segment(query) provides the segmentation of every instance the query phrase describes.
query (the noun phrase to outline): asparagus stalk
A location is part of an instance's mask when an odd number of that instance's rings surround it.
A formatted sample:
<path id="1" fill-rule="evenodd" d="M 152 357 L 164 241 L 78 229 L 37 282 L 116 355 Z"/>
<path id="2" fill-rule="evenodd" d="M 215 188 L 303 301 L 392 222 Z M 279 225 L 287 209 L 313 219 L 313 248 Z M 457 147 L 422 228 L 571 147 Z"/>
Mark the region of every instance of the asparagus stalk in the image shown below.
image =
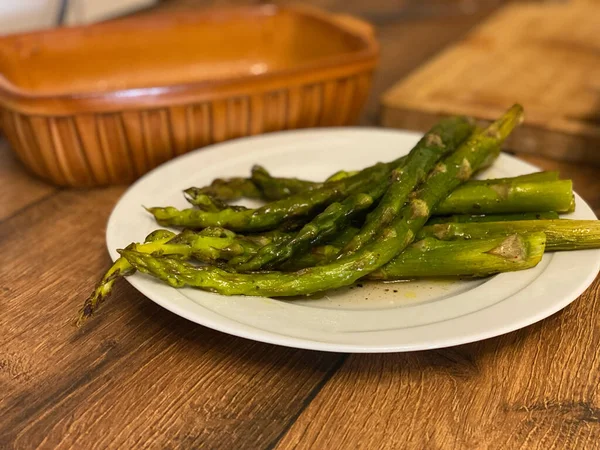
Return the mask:
<path id="1" fill-rule="evenodd" d="M 559 171 L 541 171 L 513 177 L 496 178 L 480 180 L 471 180 L 463 186 L 480 186 L 482 185 L 489 186 L 497 184 L 503 184 L 508 183 L 512 184 L 533 182 L 554 181 L 559 180 Z"/>
<path id="2" fill-rule="evenodd" d="M 272 177 L 262 166 L 256 165 L 252 168 L 251 175 L 251 179 L 258 188 L 265 199 L 270 200 L 277 200 L 286 198 L 293 194 L 310 190 L 320 187 L 323 184 L 294 178 L 280 178 Z"/>
<path id="3" fill-rule="evenodd" d="M 437 207 L 436 214 L 440 215 L 455 214 L 494 214 L 543 211 L 555 211 L 561 213 L 572 212 L 575 206 L 571 180 L 560 180 L 556 181 L 530 182 L 514 182 L 472 185 L 467 188 L 463 187 L 457 189 Z"/>
<path id="4" fill-rule="evenodd" d="M 313 190 L 296 194 L 285 199 L 272 202 L 258 209 L 237 210 L 230 208 L 215 212 L 211 212 L 194 209 L 179 210 L 172 207 L 156 207 L 147 209 L 155 218 L 160 225 L 190 228 L 203 228 L 211 226 L 217 226 L 226 228 L 236 231 L 258 231 L 274 229 L 285 221 L 299 217 L 314 215 L 330 204 L 342 200 L 348 196 L 361 191 L 365 183 L 384 177 L 389 173 L 388 164 L 378 164 L 360 172 L 356 175 L 335 182 L 329 183 Z M 401 164 L 404 158 L 399 158 L 396 163 Z"/>
<path id="5" fill-rule="evenodd" d="M 418 240 L 433 238 L 444 241 L 454 241 L 459 245 L 478 240 L 502 238 L 508 234 L 517 233 L 521 235 L 543 232 L 547 235 L 546 251 L 564 251 L 595 248 L 600 248 L 600 221 L 562 220 L 537 220 L 532 227 L 531 221 L 475 224 L 449 223 L 432 226 L 428 223 L 417 235 Z M 259 235 L 243 236 L 221 229 L 206 229 L 199 233 L 186 230 L 164 244 L 148 246 L 136 244 L 135 250 L 156 255 L 175 256 L 185 259 L 192 257 L 202 263 L 212 263 L 240 258 L 242 262 L 251 258 L 262 248 L 274 242 L 287 242 L 292 238 L 291 234 L 274 232 Z M 279 268 L 288 271 L 323 264 L 334 259 L 344 245 L 359 231 L 355 228 L 349 226 L 325 245 L 315 246 L 305 253 L 282 264 Z M 185 249 L 181 244 L 189 245 Z"/>
<path id="6" fill-rule="evenodd" d="M 367 279 L 374 280 L 393 280 L 437 276 L 458 276 L 483 277 L 498 273 L 527 269 L 533 267 L 538 264 L 542 257 L 545 249 L 546 237 L 544 233 L 537 232 L 524 235 L 512 234 L 512 235 L 465 242 L 465 241 L 444 242 L 433 238 L 426 238 L 417 242 L 380 269 L 368 275 Z"/>
<path id="7" fill-rule="evenodd" d="M 116 278 L 133 274 L 135 270 L 125 258 L 119 257 L 113 264 L 98 283 L 89 297 L 84 302 L 76 320 L 76 326 L 81 326 L 88 318 L 92 316 L 99 307 L 110 294 Z M 168 230 L 155 230 L 146 237 L 144 244 L 132 244 L 126 248 L 135 249 L 144 252 L 152 252 L 153 249 L 158 249 L 173 237 L 176 234 Z"/>
<path id="8" fill-rule="evenodd" d="M 376 239 L 355 253 L 329 264 L 307 268 L 297 272 L 289 273 L 278 272 L 245 274 L 230 273 L 215 267 L 195 267 L 184 261 L 163 257 L 156 257 L 132 250 L 120 250 L 121 254 L 138 270 L 152 275 L 175 287 L 191 286 L 228 295 L 284 296 L 305 295 L 351 284 L 360 278 L 382 267 L 408 246 L 428 219 L 432 209 L 454 189 L 469 178 L 475 171 L 498 155 L 500 146 L 508 135 L 522 120 L 522 107 L 516 105 L 483 132 L 472 136 L 454 153 L 443 160 L 410 202 L 391 223 Z"/>
<path id="9" fill-rule="evenodd" d="M 268 245 L 260 250 L 257 255 L 247 262 L 236 268 L 240 271 L 254 271 L 267 266 L 272 267 L 309 248 L 311 244 L 319 243 L 325 238 L 334 234 L 348 222 L 349 218 L 358 212 L 367 208 L 383 194 L 383 199 L 374 211 L 368 215 L 367 222 L 353 240 L 362 237 L 364 243 L 379 231 L 384 228 L 396 217 L 409 195 L 443 156 L 455 150 L 461 142 L 465 140 L 475 127 L 465 118 L 455 117 L 440 121 L 418 142 L 401 166 L 392 172 L 392 182 L 386 192 L 386 181 L 376 179 L 375 186 L 367 193 L 356 194 L 347 198 L 343 202 L 332 204 L 322 213 L 302 228 L 298 234 L 288 242 Z"/>
<path id="10" fill-rule="evenodd" d="M 529 220 L 540 220 L 559 219 L 559 214 L 553 211 L 542 212 L 534 212 L 501 214 L 479 215 L 457 215 L 432 217 L 427 223 L 427 225 L 431 225 L 445 223 L 471 223 L 494 222 Z"/>
<path id="11" fill-rule="evenodd" d="M 393 182 L 386 192 L 377 208 L 368 215 L 365 223 L 360 231 L 345 247 L 340 256 L 348 255 L 356 251 L 372 239 L 395 219 L 412 191 L 421 183 L 442 157 L 454 151 L 474 130 L 474 126 L 467 119 L 460 117 L 455 117 L 438 122 L 428 133 L 426 133 L 411 152 L 404 167 L 396 169 L 392 174 Z"/>
<path id="12" fill-rule="evenodd" d="M 357 171 L 349 171 L 341 170 L 333 174 L 325 180 L 326 183 L 334 181 L 337 181 L 357 174 L 359 172 Z"/>
<path id="13" fill-rule="evenodd" d="M 600 247 L 600 221 L 594 220 L 580 220 L 558 219 L 556 220 L 529 220 L 508 222 L 472 223 L 457 223 L 437 224 L 423 228 L 418 235 L 419 238 L 432 237 L 442 240 L 469 239 L 482 239 L 516 233 L 544 232 L 547 237 L 546 249 L 550 251 L 588 249 Z"/>
<path id="14" fill-rule="evenodd" d="M 575 206 L 571 180 L 550 180 L 556 172 L 541 172 L 518 177 L 487 180 L 471 180 L 451 193 L 434 211 L 434 215 L 445 215 L 450 214 L 466 216 L 473 215 L 489 215 L 527 213 L 547 213 L 556 214 L 554 210 L 563 213 L 572 212 Z M 551 215 L 542 214 L 542 218 L 551 219 Z M 199 199 L 198 203 L 202 203 Z"/>
<path id="15" fill-rule="evenodd" d="M 345 226 L 353 215 L 371 206 L 375 198 L 381 197 L 382 192 L 376 192 L 371 195 L 367 193 L 361 193 L 350 196 L 340 203 L 333 203 L 322 213 L 306 225 L 294 236 L 280 242 L 273 242 L 263 247 L 250 259 L 237 266 L 233 264 L 236 270 L 241 272 L 254 271 L 267 267 L 272 268 L 285 261 L 295 255 L 309 250 L 310 246 L 317 244 L 336 233 Z M 381 191 L 385 190 L 385 184 L 379 183 Z"/>
<path id="16" fill-rule="evenodd" d="M 240 211 L 248 209 L 248 208 L 241 206 L 228 204 L 216 197 L 209 194 L 198 192 L 194 192 L 190 193 L 190 189 L 184 190 L 184 195 L 187 201 L 200 209 L 200 210 L 208 212 L 218 212 L 228 208 Z"/>
<path id="17" fill-rule="evenodd" d="M 256 176 L 268 177 L 270 189 L 260 189 L 260 184 L 253 178 L 242 178 L 218 179 L 214 180 L 211 185 L 203 188 L 190 188 L 185 191 L 189 199 L 193 200 L 196 194 L 205 194 L 222 201 L 236 200 L 242 197 L 267 200 L 278 200 L 306 189 L 313 189 L 322 185 L 322 183 L 294 178 L 274 177 L 263 168 L 255 165 Z M 484 180 L 483 182 L 491 181 L 502 182 L 514 181 L 521 182 L 555 181 L 559 179 L 558 171 L 544 171 L 511 178 L 503 178 L 492 180 Z M 359 171 L 351 171 L 339 170 L 324 181 L 327 183 L 356 175 Z M 471 180 L 464 186 L 480 184 L 480 180 Z"/>
<path id="18" fill-rule="evenodd" d="M 236 200 L 243 197 L 248 198 L 260 199 L 264 196 L 251 179 L 239 177 L 225 179 L 215 179 L 210 185 L 201 188 L 195 187 L 191 187 L 185 190 L 186 199 L 194 204 L 194 199 L 200 195 L 208 195 L 219 200 L 224 201 Z"/>

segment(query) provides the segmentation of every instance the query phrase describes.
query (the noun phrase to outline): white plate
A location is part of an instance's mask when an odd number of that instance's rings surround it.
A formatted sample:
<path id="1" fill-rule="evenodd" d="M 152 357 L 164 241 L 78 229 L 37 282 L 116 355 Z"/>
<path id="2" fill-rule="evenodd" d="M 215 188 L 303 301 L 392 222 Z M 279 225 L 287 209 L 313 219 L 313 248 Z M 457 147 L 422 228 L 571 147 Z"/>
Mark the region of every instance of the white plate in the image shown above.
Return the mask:
<path id="1" fill-rule="evenodd" d="M 328 293 L 323 298 L 286 301 L 244 296 L 228 297 L 189 288 L 174 289 L 141 273 L 126 278 L 139 291 L 163 307 L 196 323 L 237 336 L 275 344 L 308 349 L 345 352 L 394 352 L 438 348 L 471 342 L 510 332 L 538 321 L 560 310 L 579 296 L 594 279 L 600 267 L 600 250 L 546 254 L 538 267 L 524 271 L 502 274 L 482 280 L 453 282 L 419 281 L 389 284 L 365 284 Z M 187 205 L 181 192 L 184 188 L 209 184 L 216 177 L 246 176 L 254 163 L 262 164 L 274 174 L 320 180 L 340 169 L 359 169 L 379 161 L 389 161 L 409 151 L 422 135 L 410 132 L 361 128 L 332 128 L 284 132 L 227 142 L 184 155 L 155 169 L 129 188 L 114 208 L 107 226 L 107 245 L 112 259 L 119 257 L 116 249 L 140 240 L 157 227 L 151 216 L 140 207 L 170 205 L 183 208 Z M 533 166 L 505 154 L 483 176 L 489 178 L 514 176 L 539 170 Z M 571 218 L 596 219 L 594 213 L 580 197 L 576 195 L 577 209 Z"/>

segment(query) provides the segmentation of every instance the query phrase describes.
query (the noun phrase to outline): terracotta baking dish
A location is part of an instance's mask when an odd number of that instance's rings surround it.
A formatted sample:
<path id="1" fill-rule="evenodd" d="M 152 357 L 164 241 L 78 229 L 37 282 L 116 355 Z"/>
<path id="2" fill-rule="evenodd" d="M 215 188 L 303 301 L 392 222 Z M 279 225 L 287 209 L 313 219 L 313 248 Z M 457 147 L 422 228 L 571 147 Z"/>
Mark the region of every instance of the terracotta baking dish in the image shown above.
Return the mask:
<path id="1" fill-rule="evenodd" d="M 164 14 L 119 20 L 95 25 L 8 36 L 0 39 L 0 92 L 1 126 L 15 152 L 34 173 L 58 185 L 71 186 L 91 186 L 130 182 L 155 166 L 179 154 L 209 144 L 237 137 L 293 128 L 350 124 L 356 120 L 367 96 L 379 49 L 369 25 L 357 19 L 302 7 L 262 6 Z"/>

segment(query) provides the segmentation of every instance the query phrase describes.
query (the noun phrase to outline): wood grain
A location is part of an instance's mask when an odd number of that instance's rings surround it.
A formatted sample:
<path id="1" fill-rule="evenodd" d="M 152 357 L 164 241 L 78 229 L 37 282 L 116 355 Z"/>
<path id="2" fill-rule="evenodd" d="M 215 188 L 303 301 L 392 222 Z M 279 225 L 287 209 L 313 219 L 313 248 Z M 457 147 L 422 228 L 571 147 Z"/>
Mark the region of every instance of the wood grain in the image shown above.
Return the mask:
<path id="1" fill-rule="evenodd" d="M 0 197 L 0 221 L 10 216 L 20 209 L 36 202 L 54 193 L 57 189 L 35 178 L 30 174 L 26 172 L 22 164 L 11 152 L 6 141 L 0 137 L 0 184 L 3 188 Z"/>
<path id="2" fill-rule="evenodd" d="M 382 99 L 384 106 L 383 122 L 385 126 L 426 128 L 441 114 L 466 114 L 485 119 L 493 119 L 514 102 L 522 103 L 526 111 L 525 123 L 510 139 L 523 151 L 567 160 L 589 162 L 600 165 L 600 154 L 595 150 L 600 142 L 600 57 L 600 35 L 597 31 L 600 27 L 600 4 L 596 2 L 560 2 L 546 5 L 522 3 L 505 6 L 461 41 L 415 71 L 384 94 Z"/>
<path id="3" fill-rule="evenodd" d="M 352 355 L 307 408 L 277 447 L 281 449 L 344 448 L 411 449 L 596 449 L 600 440 L 600 390 L 597 383 L 600 364 L 596 350 L 600 342 L 600 323 L 592 318 L 600 312 L 600 278 L 576 303 L 552 317 L 518 332 L 477 343 L 439 350 L 406 354 L 380 355 Z"/>
<path id="4" fill-rule="evenodd" d="M 77 330 L 69 322 L 99 275 L 109 264 L 102 231 L 108 212 L 123 189 L 115 188 L 88 192 L 64 191 L 0 224 L 0 254 L 10 255 L 10 264 L 1 265 L 0 316 L 0 412 L 0 445 L 9 443 L 15 448 L 133 448 L 140 444 L 147 448 L 190 448 L 210 441 L 212 448 L 264 448 L 279 435 L 302 408 L 303 403 L 337 365 L 340 355 L 286 349 L 239 339 L 198 326 L 176 316 L 150 302 L 125 283 L 121 283 L 103 313 L 83 330 Z"/>

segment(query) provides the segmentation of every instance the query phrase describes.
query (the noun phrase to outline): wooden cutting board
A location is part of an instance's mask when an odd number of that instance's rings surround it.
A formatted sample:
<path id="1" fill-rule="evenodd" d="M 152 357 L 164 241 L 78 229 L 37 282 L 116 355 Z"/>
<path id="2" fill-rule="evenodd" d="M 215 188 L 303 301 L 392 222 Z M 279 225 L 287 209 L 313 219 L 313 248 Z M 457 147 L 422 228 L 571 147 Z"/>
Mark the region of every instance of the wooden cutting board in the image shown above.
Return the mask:
<path id="1" fill-rule="evenodd" d="M 465 39 L 452 46 L 388 90 L 382 97 L 382 122 L 383 126 L 425 130 L 439 117 L 450 114 L 465 114 L 488 120 L 496 117 L 505 109 L 517 101 L 525 107 L 526 121 L 508 142 L 508 146 L 516 151 L 540 154 L 559 159 L 600 164 L 600 2 L 581 1 L 568 3 L 530 4 L 512 4 L 503 8 L 469 34 Z"/>

